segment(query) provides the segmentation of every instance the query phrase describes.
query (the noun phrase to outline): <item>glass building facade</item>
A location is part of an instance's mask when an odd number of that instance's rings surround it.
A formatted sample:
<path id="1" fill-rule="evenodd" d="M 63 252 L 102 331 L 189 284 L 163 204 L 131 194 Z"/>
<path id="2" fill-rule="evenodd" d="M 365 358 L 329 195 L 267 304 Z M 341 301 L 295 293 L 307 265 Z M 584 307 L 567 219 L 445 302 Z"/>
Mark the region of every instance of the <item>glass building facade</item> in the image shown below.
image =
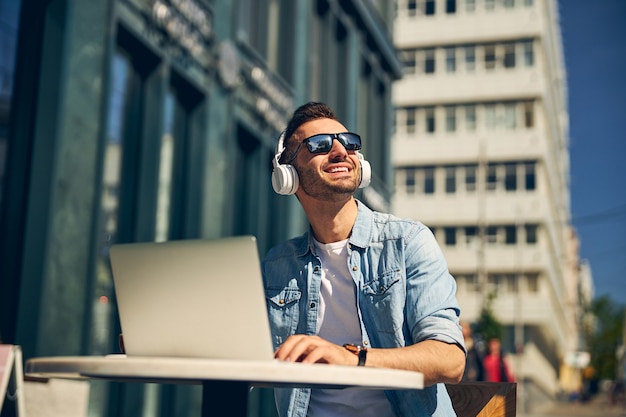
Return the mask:
<path id="1" fill-rule="evenodd" d="M 392 175 L 389 138 L 391 131 L 391 82 L 402 75 L 390 37 L 394 8 L 386 1 L 327 0 L 105 0 L 91 3 L 80 0 L 0 0 L 0 336 L 3 342 L 21 345 L 25 358 L 61 355 L 100 355 L 115 352 L 120 331 L 107 251 L 114 243 L 219 237 L 246 234 L 257 235 L 261 257 L 274 244 L 303 232 L 308 225 L 296 198 L 276 195 L 271 188 L 271 162 L 278 136 L 296 106 L 310 100 L 326 101 L 350 130 L 359 132 L 364 140 L 364 154 L 373 167 L 373 184 L 357 196 L 373 208 L 384 210 L 389 206 Z M 187 386 L 91 382 L 89 416 L 196 416 L 200 406 L 199 387 Z M 271 391 L 253 390 L 250 415 L 275 415 Z"/>

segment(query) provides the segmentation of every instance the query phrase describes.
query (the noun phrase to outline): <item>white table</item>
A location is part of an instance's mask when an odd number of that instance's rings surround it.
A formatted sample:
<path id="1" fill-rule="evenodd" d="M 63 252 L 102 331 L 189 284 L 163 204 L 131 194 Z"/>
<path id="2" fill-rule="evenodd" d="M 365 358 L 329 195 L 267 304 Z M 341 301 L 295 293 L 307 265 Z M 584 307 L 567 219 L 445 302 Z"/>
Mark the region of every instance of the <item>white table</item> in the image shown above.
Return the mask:
<path id="1" fill-rule="evenodd" d="M 123 355 L 111 355 L 107 356 L 84 356 L 33 358 L 26 362 L 25 371 L 26 375 L 47 378 L 94 379 L 104 379 L 123 382 L 182 383 L 203 384 L 202 416 L 246 416 L 249 390 L 251 386 L 266 387 L 291 387 L 336 388 L 357 387 L 369 389 L 423 389 L 423 374 L 416 372 L 377 368 L 315 364 L 290 363 L 273 361 L 252 361 L 191 358 L 131 357 Z"/>

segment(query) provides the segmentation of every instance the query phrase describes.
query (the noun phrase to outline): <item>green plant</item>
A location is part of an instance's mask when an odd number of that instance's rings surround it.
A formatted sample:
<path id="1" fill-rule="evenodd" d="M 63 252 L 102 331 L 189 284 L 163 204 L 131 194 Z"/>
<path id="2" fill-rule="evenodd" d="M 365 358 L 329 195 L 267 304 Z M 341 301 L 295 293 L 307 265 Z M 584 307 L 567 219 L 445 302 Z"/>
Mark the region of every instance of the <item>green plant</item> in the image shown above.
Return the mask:
<path id="1" fill-rule="evenodd" d="M 495 315 L 493 311 L 492 305 L 496 295 L 495 293 L 490 293 L 487 297 L 487 299 L 481 310 L 480 314 L 475 326 L 474 333 L 476 335 L 485 342 L 494 338 L 502 340 L 503 332 L 503 327 Z"/>

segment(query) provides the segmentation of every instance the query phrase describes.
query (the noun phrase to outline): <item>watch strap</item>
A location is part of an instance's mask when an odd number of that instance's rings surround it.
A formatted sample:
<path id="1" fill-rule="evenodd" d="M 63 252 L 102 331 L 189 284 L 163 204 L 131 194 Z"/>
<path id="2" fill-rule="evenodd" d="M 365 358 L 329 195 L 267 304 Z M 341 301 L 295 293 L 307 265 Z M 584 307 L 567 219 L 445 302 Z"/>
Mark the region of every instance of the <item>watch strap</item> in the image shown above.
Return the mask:
<path id="1" fill-rule="evenodd" d="M 344 349 L 345 348 L 352 353 L 358 356 L 358 361 L 357 366 L 364 366 L 366 361 L 367 355 L 367 348 L 363 347 L 363 346 L 351 344 L 348 343 L 343 345 Z"/>

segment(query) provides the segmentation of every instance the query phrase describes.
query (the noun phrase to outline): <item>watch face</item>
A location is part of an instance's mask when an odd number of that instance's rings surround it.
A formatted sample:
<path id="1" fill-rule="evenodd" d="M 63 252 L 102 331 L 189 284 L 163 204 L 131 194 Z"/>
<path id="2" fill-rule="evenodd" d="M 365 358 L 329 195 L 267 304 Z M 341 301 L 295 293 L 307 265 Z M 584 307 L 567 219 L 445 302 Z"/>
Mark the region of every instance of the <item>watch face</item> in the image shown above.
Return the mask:
<path id="1" fill-rule="evenodd" d="M 355 354 L 357 354 L 363 349 L 361 346 L 357 346 L 353 344 L 345 344 L 344 347 L 351 352 Z"/>
<path id="2" fill-rule="evenodd" d="M 342 346 L 352 353 L 356 355 L 358 355 L 358 366 L 363 366 L 365 365 L 367 350 L 366 348 L 352 344 L 345 344 Z"/>

